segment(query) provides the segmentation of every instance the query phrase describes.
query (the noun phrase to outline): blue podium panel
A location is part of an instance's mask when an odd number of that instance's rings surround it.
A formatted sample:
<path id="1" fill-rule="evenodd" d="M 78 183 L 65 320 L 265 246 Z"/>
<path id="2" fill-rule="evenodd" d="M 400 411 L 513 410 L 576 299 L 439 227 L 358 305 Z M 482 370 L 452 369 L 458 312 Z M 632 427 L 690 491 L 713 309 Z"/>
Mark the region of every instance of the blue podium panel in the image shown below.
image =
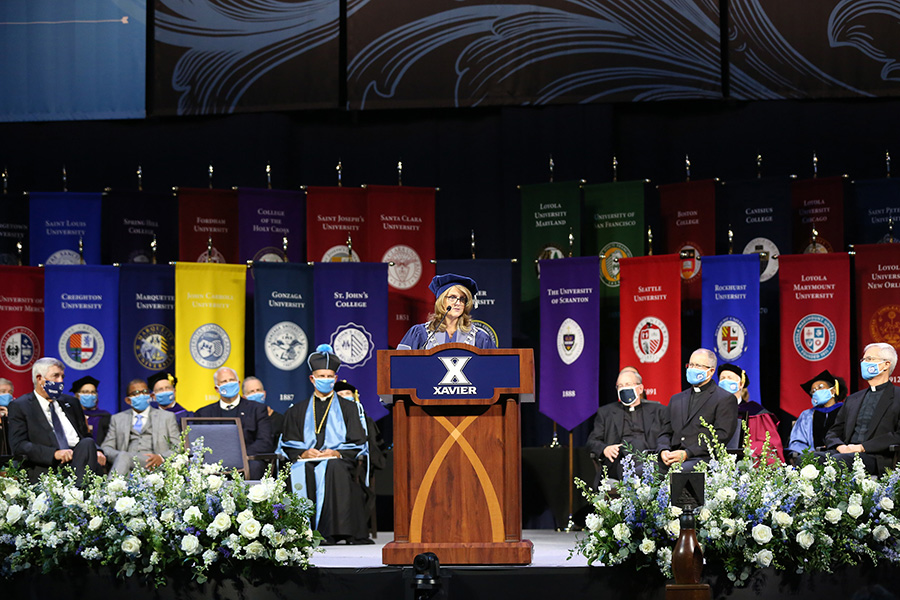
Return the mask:
<path id="1" fill-rule="evenodd" d="M 394 390 L 413 394 L 414 399 L 439 401 L 480 400 L 489 401 L 497 398 L 498 394 L 519 388 L 521 380 L 519 355 L 480 355 L 464 349 L 453 348 L 439 351 L 429 356 L 417 355 L 394 355 L 390 357 L 390 387 Z"/>

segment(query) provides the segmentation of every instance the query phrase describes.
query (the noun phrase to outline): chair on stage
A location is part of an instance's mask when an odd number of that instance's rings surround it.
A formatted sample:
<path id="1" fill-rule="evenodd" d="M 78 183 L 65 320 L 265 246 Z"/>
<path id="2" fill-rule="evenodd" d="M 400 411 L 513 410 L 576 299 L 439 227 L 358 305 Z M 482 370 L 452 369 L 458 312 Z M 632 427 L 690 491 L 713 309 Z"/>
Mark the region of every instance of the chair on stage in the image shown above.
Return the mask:
<path id="1" fill-rule="evenodd" d="M 202 436 L 204 446 L 212 450 L 212 454 L 204 454 L 203 462 L 207 464 L 214 464 L 221 461 L 224 468 L 228 470 L 235 469 L 241 472 L 245 480 L 249 478 L 249 460 L 259 460 L 269 463 L 269 475 L 277 466 L 276 462 L 278 458 L 276 454 L 247 455 L 241 420 L 236 417 L 182 417 L 181 422 L 182 430 L 188 432 L 185 441 L 185 447 L 189 450 L 193 442 Z"/>

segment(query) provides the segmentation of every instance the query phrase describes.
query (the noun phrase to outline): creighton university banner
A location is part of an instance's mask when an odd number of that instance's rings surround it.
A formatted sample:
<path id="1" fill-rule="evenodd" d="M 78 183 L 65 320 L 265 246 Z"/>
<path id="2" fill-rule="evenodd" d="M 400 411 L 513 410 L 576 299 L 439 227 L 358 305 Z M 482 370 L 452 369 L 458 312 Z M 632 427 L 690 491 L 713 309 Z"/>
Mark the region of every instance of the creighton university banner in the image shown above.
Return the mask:
<path id="1" fill-rule="evenodd" d="M 479 290 L 476 296 L 475 308 L 471 315 L 476 326 L 486 331 L 498 347 L 512 347 L 512 312 L 513 308 L 512 291 L 513 262 L 507 259 L 479 259 L 477 260 L 439 260 L 437 264 L 437 274 L 455 273 L 471 277 L 477 283 Z M 434 296 L 427 292 L 429 300 Z M 432 302 L 429 307 L 434 308 Z"/>
<path id="2" fill-rule="evenodd" d="M 855 259 L 858 352 L 858 356 L 862 356 L 862 350 L 870 343 L 882 342 L 890 344 L 900 352 L 900 244 L 857 245 Z M 891 379 L 895 384 L 899 382 L 900 372 L 895 372 Z M 855 373 L 861 389 L 865 385 L 859 373 Z"/>
<path id="3" fill-rule="evenodd" d="M 715 254 L 715 212 L 716 182 L 712 180 L 704 180 L 659 186 L 661 216 L 666 228 L 666 252 L 681 256 L 681 275 L 685 285 L 685 295 L 688 300 L 699 302 L 701 292 L 700 279 L 702 257 Z"/>
<path id="4" fill-rule="evenodd" d="M 59 358 L 66 366 L 65 380 L 68 387 L 76 380 L 89 375 L 101 382 L 98 388 L 98 407 L 113 413 L 120 411 L 119 398 L 124 395 L 117 387 L 118 381 L 119 269 L 112 266 L 97 266 L 75 265 L 58 266 L 48 265 L 45 269 L 45 322 L 44 355 Z"/>
<path id="5" fill-rule="evenodd" d="M 166 264 L 178 258 L 178 215 L 177 198 L 171 193 L 139 192 L 106 192 L 103 197 L 103 259 L 105 264 L 150 263 Z M 155 256 L 153 250 L 154 243 L 156 249 Z"/>
<path id="6" fill-rule="evenodd" d="M 179 404 L 192 411 L 219 399 L 213 384 L 213 374 L 219 367 L 228 366 L 237 372 L 239 379 L 243 379 L 244 369 L 246 265 L 221 265 L 178 262 L 175 267 L 175 321 L 176 325 L 175 352 L 175 368 L 179 380 L 178 393 Z"/>
<path id="7" fill-rule="evenodd" d="M 237 192 L 232 190 L 192 189 L 183 188 L 178 190 L 179 222 L 179 260 L 188 262 L 235 263 L 240 262 L 238 239 L 238 201 Z M 212 249 L 208 248 L 211 239 Z"/>
<path id="8" fill-rule="evenodd" d="M 845 179 L 839 176 L 819 179 L 796 180 L 792 182 L 793 229 L 793 252 L 797 254 L 839 252 L 844 251 L 844 195 Z M 814 243 L 811 234 L 814 226 L 818 234 Z"/>
<path id="9" fill-rule="evenodd" d="M 87 264 L 101 264 L 101 193 L 81 193 L 61 192 L 59 193 L 29 193 L 29 208 L 30 264 L 35 267 L 39 264 L 54 265 L 81 264 L 80 245 L 83 251 L 83 262 Z"/>
<path id="10" fill-rule="evenodd" d="M 544 261 L 541 266 L 540 320 L 541 324 L 539 410 L 545 415 L 570 431 L 595 414 L 598 408 L 600 327 L 599 322 L 599 276 L 600 262 L 597 256 Z"/>
<path id="11" fill-rule="evenodd" d="M 365 254 L 368 242 L 368 230 L 366 224 L 366 190 L 362 188 L 324 187 L 308 187 L 306 200 L 307 260 L 318 262 L 359 262 L 361 258 L 360 253 Z M 372 262 L 378 259 L 362 255 L 362 260 Z M 352 243 L 352 249 L 348 250 L 348 237 Z"/>
<path id="12" fill-rule="evenodd" d="M 601 295 L 618 297 L 619 287 L 619 259 L 629 257 L 644 255 L 644 181 L 628 181 L 584 186 L 585 216 L 583 223 L 584 236 L 582 242 L 583 254 L 596 254 L 600 256 Z"/>
<path id="13" fill-rule="evenodd" d="M 35 361 L 44 355 L 44 270 L 36 267 L 20 267 L 0 266 L 0 278 L 4 283 L 4 290 L 0 294 L 0 366 L 4 377 L 12 381 L 15 389 L 15 398 L 33 389 L 31 369 Z"/>
<path id="14" fill-rule="evenodd" d="M 852 241 L 857 244 L 872 244 L 886 242 L 900 241 L 900 180 L 891 178 L 887 179 L 853 181 L 853 187 L 855 198 L 854 222 L 855 228 L 855 235 Z"/>
<path id="15" fill-rule="evenodd" d="M 305 230 L 303 196 L 301 192 L 261 189 L 239 188 L 238 192 L 240 231 L 239 241 L 241 262 L 251 261 L 258 262 L 286 262 L 290 259 L 300 263 L 305 259 Z M 287 241 L 287 252 L 283 247 Z"/>

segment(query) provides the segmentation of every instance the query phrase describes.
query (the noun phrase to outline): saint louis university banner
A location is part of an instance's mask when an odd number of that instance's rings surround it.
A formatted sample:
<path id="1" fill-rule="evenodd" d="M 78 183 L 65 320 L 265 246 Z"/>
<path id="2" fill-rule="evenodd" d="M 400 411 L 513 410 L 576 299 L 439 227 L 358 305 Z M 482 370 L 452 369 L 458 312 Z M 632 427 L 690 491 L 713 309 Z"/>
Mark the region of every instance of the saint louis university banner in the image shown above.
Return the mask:
<path id="1" fill-rule="evenodd" d="M 793 231 L 793 253 L 817 253 L 840 252 L 844 250 L 844 217 L 843 212 L 845 179 L 839 176 L 834 177 L 792 181 Z M 811 236 L 813 226 L 818 232 L 814 243 Z"/>
<path id="2" fill-rule="evenodd" d="M 856 245 L 855 270 L 857 317 L 858 356 L 862 356 L 862 351 L 869 343 L 882 342 L 890 344 L 900 352 L 900 244 Z M 900 380 L 900 372 L 895 372 L 891 379 L 896 383 Z M 863 379 L 856 374 L 861 389 L 864 385 Z"/>
<path id="3" fill-rule="evenodd" d="M 699 303 L 701 292 L 701 261 L 703 256 L 715 254 L 715 212 L 716 182 L 712 180 L 703 180 L 659 186 L 661 218 L 665 225 L 666 253 L 680 254 L 681 260 L 681 275 L 685 285 L 684 292 L 686 299 Z"/>
<path id="4" fill-rule="evenodd" d="M 513 304 L 512 291 L 513 263 L 508 259 L 480 259 L 476 260 L 439 260 L 436 266 L 437 274 L 457 273 L 471 277 L 478 285 L 479 290 L 476 296 L 475 308 L 472 314 L 473 322 L 490 336 L 498 347 L 511 347 L 512 339 Z"/>
<path id="5" fill-rule="evenodd" d="M 13 382 L 16 398 L 33 388 L 31 369 L 35 361 L 44 355 L 44 270 L 36 267 L 22 267 L 0 266 L 0 278 L 4 283 L 4 291 L 0 292 L 0 347 L 3 376 Z"/>
<path id="6" fill-rule="evenodd" d="M 156 244 L 156 263 L 165 265 L 178 258 L 178 213 L 177 198 L 171 193 L 137 192 L 106 192 L 103 197 L 103 259 L 105 264 L 120 263 L 151 263 L 154 258 L 152 244 Z"/>
<path id="7" fill-rule="evenodd" d="M 318 262 L 359 262 L 361 258 L 360 253 L 365 254 L 368 242 L 368 229 L 366 225 L 366 190 L 362 188 L 324 187 L 308 187 L 306 202 L 307 260 Z M 376 261 L 374 257 L 362 256 L 362 261 Z M 353 248 L 348 251 L 347 242 L 349 236 Z"/>
<path id="8" fill-rule="evenodd" d="M 39 264 L 54 265 L 80 264 L 79 243 L 83 249 L 84 264 L 101 264 L 101 193 L 81 193 L 61 192 L 59 193 L 29 193 L 29 220 L 30 264 L 35 267 Z"/>
<path id="9" fill-rule="evenodd" d="M 900 240 L 900 180 L 893 178 L 886 179 L 854 181 L 853 186 L 855 201 L 855 236 L 852 240 L 857 244 L 872 244 Z"/>
<path id="10" fill-rule="evenodd" d="M 238 199 L 237 192 L 232 190 L 195 189 L 181 188 L 178 192 L 179 222 L 179 260 L 188 262 L 235 263 L 240 262 L 238 224 Z M 211 237 L 212 249 L 208 248 Z"/>

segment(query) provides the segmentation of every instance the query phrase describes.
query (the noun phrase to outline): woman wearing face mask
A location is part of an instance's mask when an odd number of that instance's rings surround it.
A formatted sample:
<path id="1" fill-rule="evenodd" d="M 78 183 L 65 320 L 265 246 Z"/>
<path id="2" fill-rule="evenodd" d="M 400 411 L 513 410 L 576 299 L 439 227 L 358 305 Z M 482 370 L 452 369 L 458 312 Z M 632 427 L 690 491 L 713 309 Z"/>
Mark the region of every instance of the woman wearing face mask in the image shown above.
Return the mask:
<path id="1" fill-rule="evenodd" d="M 812 407 L 803 411 L 797 419 L 792 429 L 788 450 L 792 460 L 797 458 L 805 450 L 814 451 L 824 446 L 826 433 L 833 424 L 847 394 L 847 387 L 843 379 L 832 375 L 827 369 L 801 385 L 801 389 L 811 398 Z"/>
<path id="2" fill-rule="evenodd" d="M 738 405 L 738 416 L 741 421 L 747 423 L 750 436 L 751 449 L 754 456 L 760 456 L 768 433 L 769 437 L 769 449 L 784 463 L 784 454 L 783 445 L 778 430 L 778 422 L 771 413 L 758 403 L 750 400 L 747 389 L 749 385 L 749 379 L 743 368 L 726 362 L 718 368 L 719 386 L 729 392 L 735 395 Z M 742 425 L 735 433 L 735 437 L 728 447 L 737 448 L 743 445 L 745 435 Z M 770 457 L 769 462 L 773 462 L 774 458 Z"/>
<path id="3" fill-rule="evenodd" d="M 80 401 L 88 428 L 98 447 L 102 445 L 110 426 L 111 413 L 98 407 L 98 390 L 99 380 L 88 375 L 75 381 L 69 391 Z"/>

